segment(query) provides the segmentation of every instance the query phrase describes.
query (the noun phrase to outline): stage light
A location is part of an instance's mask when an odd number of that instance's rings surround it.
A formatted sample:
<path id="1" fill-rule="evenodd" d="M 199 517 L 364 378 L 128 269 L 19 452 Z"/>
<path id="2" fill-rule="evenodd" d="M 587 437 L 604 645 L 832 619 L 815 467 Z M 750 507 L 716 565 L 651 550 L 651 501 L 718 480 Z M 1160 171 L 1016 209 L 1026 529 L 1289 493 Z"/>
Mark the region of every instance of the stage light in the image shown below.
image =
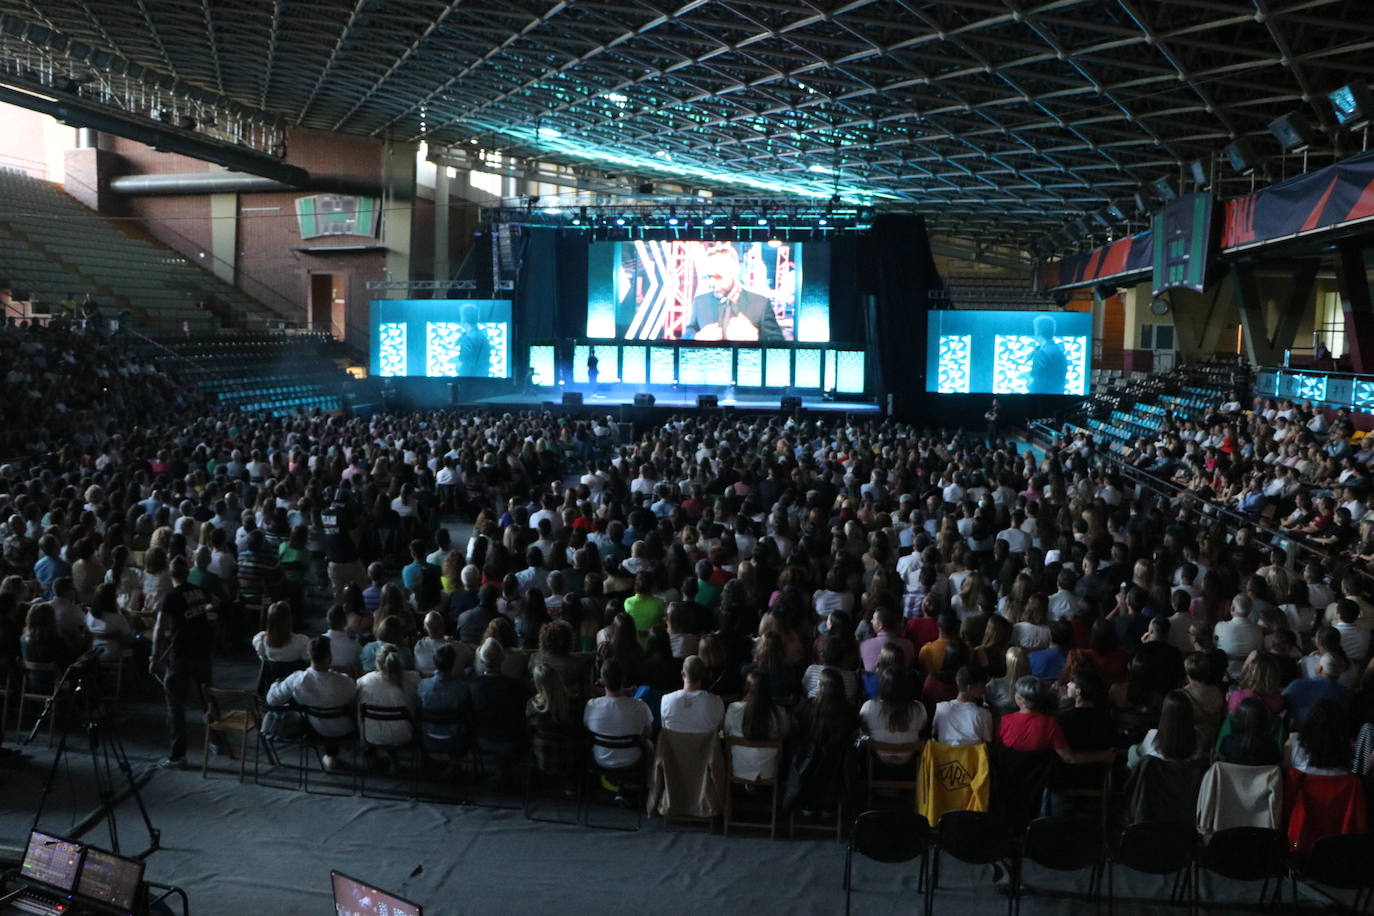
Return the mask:
<path id="1" fill-rule="evenodd" d="M 1287 115 L 1277 118 L 1270 122 L 1269 129 L 1286 152 L 1295 153 L 1303 152 L 1311 146 L 1315 138 L 1315 134 L 1311 126 L 1300 112 L 1295 111 Z"/>
<path id="2" fill-rule="evenodd" d="M 767 226 L 768 222 L 767 218 L 759 217 L 756 221 L 756 225 L 761 226 Z"/>
<path id="3" fill-rule="evenodd" d="M 1126 217 L 1123 202 L 1114 201 L 1109 204 L 1106 211 L 1114 220 L 1121 221 L 1125 221 Z"/>
<path id="4" fill-rule="evenodd" d="M 1133 194 L 1132 199 L 1137 214 L 1143 214 L 1148 213 L 1149 208 L 1147 199 L 1143 191 L 1138 191 Z"/>
<path id="5" fill-rule="evenodd" d="M 1201 159 L 1194 159 L 1189 162 L 1189 167 L 1192 179 L 1195 184 L 1198 188 L 1205 188 L 1209 185 L 1207 164 Z"/>
<path id="6" fill-rule="evenodd" d="M 618 217 L 614 220 L 615 226 L 622 227 L 626 225 L 626 219 L 623 217 Z"/>
<path id="7" fill-rule="evenodd" d="M 780 239 L 775 237 L 769 239 L 767 243 L 769 247 L 776 248 L 780 247 L 782 243 Z"/>
<path id="8" fill-rule="evenodd" d="M 1223 153 L 1231 169 L 1238 175 L 1247 175 L 1256 169 L 1258 162 L 1248 142 L 1244 138 L 1236 140 L 1224 148 Z"/>
<path id="9" fill-rule="evenodd" d="M 702 223 L 706 226 L 713 226 L 715 223 L 715 219 L 712 217 L 706 217 Z"/>
<path id="10" fill-rule="evenodd" d="M 824 217 L 820 217 L 818 220 L 818 225 L 823 227 L 828 225 L 829 223 L 828 219 Z"/>
<path id="11" fill-rule="evenodd" d="M 1368 126 L 1374 116 L 1374 96 L 1365 80 L 1359 79 L 1328 94 L 1328 99 L 1332 105 L 1337 123 L 1351 130 L 1357 130 Z"/>
<path id="12" fill-rule="evenodd" d="M 571 221 L 571 225 L 576 226 L 581 226 L 581 219 L 577 217 L 573 217 Z"/>
<path id="13" fill-rule="evenodd" d="M 1173 200 L 1177 197 L 1177 192 L 1171 179 L 1167 177 L 1163 177 L 1153 182 L 1151 186 L 1155 193 L 1162 202 L 1166 203 Z"/>
<path id="14" fill-rule="evenodd" d="M 679 220 L 676 216 L 672 216 L 667 219 L 667 224 L 670 226 L 675 226 L 679 225 Z"/>

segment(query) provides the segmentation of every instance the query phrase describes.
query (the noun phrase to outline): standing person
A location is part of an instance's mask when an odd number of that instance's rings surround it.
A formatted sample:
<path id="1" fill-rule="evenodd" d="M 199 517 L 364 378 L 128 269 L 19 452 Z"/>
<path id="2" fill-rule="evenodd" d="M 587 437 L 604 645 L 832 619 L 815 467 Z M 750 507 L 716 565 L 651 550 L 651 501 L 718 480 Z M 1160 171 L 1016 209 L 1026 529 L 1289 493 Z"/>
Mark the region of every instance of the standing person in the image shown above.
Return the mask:
<path id="1" fill-rule="evenodd" d="M 149 669 L 151 674 L 161 677 L 166 697 L 170 738 L 169 755 L 158 763 L 163 768 L 182 769 L 186 767 L 186 743 L 185 702 L 188 689 L 195 695 L 212 681 L 212 653 L 214 642 L 214 606 L 209 594 L 187 582 L 189 570 L 185 557 L 179 556 L 172 560 L 170 571 L 173 586 L 161 603 L 154 623 L 152 658 Z"/>
<path id="2" fill-rule="evenodd" d="M 457 375 L 463 377 L 488 377 L 490 373 L 491 344 L 487 335 L 478 323 L 479 316 L 477 307 L 471 304 L 463 306 L 461 313 L 461 320 L 464 330 L 458 341 Z"/>
<path id="3" fill-rule="evenodd" d="M 599 374 L 599 361 L 594 351 L 590 351 L 587 361 L 587 369 L 589 385 L 595 388 L 598 382 Z"/>
<path id="4" fill-rule="evenodd" d="M 1056 322 L 1051 315 L 1037 315 L 1032 322 L 1033 334 L 1036 341 L 1036 348 L 1032 353 L 1029 377 L 1028 394 L 1065 394 L 1065 386 L 1068 369 L 1067 358 L 1062 346 L 1055 340 Z"/>
<path id="5" fill-rule="evenodd" d="M 992 400 L 990 408 L 985 414 L 985 418 L 987 422 L 987 434 L 990 447 L 995 444 L 998 438 L 999 399 L 994 397 Z"/>

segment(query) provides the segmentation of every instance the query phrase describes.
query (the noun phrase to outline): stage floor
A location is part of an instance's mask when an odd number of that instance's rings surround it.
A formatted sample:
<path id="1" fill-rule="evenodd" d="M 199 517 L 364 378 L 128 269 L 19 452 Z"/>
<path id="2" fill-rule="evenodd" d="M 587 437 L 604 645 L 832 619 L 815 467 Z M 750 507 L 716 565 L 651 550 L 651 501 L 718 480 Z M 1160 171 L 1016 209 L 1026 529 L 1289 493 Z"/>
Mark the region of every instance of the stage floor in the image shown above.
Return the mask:
<path id="1" fill-rule="evenodd" d="M 475 406 L 492 408 L 525 407 L 561 402 L 562 390 L 580 390 L 576 388 L 563 389 L 544 388 L 528 393 L 509 393 L 472 400 Z M 718 394 L 718 407 L 749 411 L 781 412 L 781 396 L 774 394 Z M 838 400 L 827 400 L 818 396 L 801 396 L 802 409 L 808 411 L 876 414 L 880 412 L 879 406 L 871 402 Z M 653 391 L 656 409 L 696 409 L 699 394 L 711 393 L 696 389 L 675 391 Z M 583 408 L 634 406 L 634 392 L 583 391 Z"/>

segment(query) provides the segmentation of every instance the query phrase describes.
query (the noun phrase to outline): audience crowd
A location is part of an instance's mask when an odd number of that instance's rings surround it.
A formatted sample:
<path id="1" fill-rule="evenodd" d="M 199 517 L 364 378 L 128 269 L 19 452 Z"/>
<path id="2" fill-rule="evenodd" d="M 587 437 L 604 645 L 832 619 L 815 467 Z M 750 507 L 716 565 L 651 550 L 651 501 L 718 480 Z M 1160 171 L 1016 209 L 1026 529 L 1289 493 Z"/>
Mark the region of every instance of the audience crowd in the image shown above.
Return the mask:
<path id="1" fill-rule="evenodd" d="M 1136 786 L 1154 762 L 1276 764 L 1306 776 L 1365 776 L 1374 744 L 1374 694 L 1368 678 L 1374 612 L 1362 573 L 1366 462 L 1374 447 L 1351 443 L 1347 417 L 1327 423 L 1288 403 L 1174 427 L 1132 459 L 1194 491 L 1174 499 L 1131 488 L 1083 438 L 1043 450 L 880 420 L 705 414 L 676 417 L 632 443 L 615 442 L 610 423 L 537 413 L 426 412 L 277 418 L 185 412 L 176 428 L 148 426 L 193 401 L 170 380 L 57 331 L 18 335 L 19 371 L 42 381 L 41 395 L 17 417 L 50 424 L 59 400 L 84 404 L 92 378 L 112 377 L 100 411 L 73 411 L 61 446 L 0 468 L 0 658 L 64 664 L 92 646 L 108 661 L 130 658 L 162 680 L 169 708 L 169 767 L 185 763 L 187 707 L 214 678 L 215 658 L 253 646 L 279 735 L 310 728 L 326 739 L 326 768 L 395 767 L 390 749 L 417 741 L 460 762 L 470 749 L 510 766 L 531 756 L 541 770 L 573 778 L 585 765 L 588 734 L 608 792 L 620 793 L 659 741 L 727 737 L 730 771 L 748 780 L 779 778 L 788 806 L 804 814 L 832 813 L 868 774 L 912 779 L 924 745 L 1053 756 L 1057 790 L 1100 784 L 1103 770 L 1126 770 Z M 1208 493 L 1285 529 L 1281 537 L 1196 510 Z M 1297 564 L 1285 545 L 1300 537 L 1331 548 L 1330 558 Z M 384 718 L 320 715 L 352 704 L 407 712 Z M 51 689 L 52 673 L 28 670 L 30 689 Z"/>

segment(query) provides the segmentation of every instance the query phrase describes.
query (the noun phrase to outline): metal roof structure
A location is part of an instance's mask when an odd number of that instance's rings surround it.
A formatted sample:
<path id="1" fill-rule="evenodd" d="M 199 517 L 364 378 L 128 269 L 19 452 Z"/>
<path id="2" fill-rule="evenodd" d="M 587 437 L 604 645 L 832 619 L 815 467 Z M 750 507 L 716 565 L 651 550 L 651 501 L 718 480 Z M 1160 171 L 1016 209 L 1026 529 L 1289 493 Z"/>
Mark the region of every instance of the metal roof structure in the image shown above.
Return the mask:
<path id="1" fill-rule="evenodd" d="M 1359 77 L 1374 80 L 1374 2 L 1363 0 L 494 0 L 0 0 L 0 36 L 46 49 L 72 69 L 119 73 L 131 63 L 139 74 L 290 126 L 481 149 L 569 164 L 591 164 L 740 194 L 830 196 L 922 211 L 938 226 L 1034 241 L 1078 224 L 1079 237 L 1111 231 L 1105 209 L 1134 210 L 1133 196 L 1163 177 L 1182 183 L 1190 160 L 1201 158 L 1223 196 L 1304 170 L 1308 160 L 1283 154 L 1267 127 L 1274 118 L 1299 110 L 1319 131 L 1306 155 L 1316 166 L 1360 149 L 1364 138 L 1337 129 L 1325 94 Z M 1235 178 L 1218 154 L 1236 138 L 1248 138 L 1265 163 L 1262 177 Z"/>

